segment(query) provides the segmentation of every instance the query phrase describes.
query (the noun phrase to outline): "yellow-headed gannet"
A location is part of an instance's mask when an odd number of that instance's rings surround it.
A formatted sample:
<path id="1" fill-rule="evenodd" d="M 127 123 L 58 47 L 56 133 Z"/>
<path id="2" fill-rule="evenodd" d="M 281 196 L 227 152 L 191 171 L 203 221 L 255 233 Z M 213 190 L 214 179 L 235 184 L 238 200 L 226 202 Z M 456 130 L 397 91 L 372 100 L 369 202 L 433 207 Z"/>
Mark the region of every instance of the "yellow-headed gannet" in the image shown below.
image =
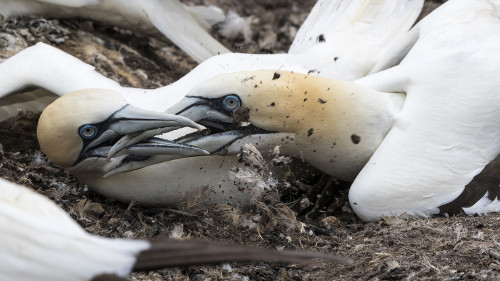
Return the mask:
<path id="1" fill-rule="evenodd" d="M 285 250 L 280 251 L 209 242 L 180 240 L 147 240 L 113 239 L 91 235 L 85 231 L 65 212 L 50 200 L 22 186 L 0 179 L 0 230 L 2 234 L 2 242 L 0 246 L 0 271 L 4 280 L 36 281 L 79 280 L 85 281 L 96 280 L 128 280 L 127 275 L 133 271 L 142 271 L 175 266 L 219 263 L 233 261 L 251 261 L 308 262 L 315 258 L 330 260 L 346 264 L 352 264 L 352 260 L 345 257 L 316 253 Z"/>
<path id="2" fill-rule="evenodd" d="M 213 134 L 188 142 L 202 147 L 221 135 L 230 133 L 242 137 L 237 142 L 228 142 L 224 151 L 236 154 L 239 143 L 252 142 L 263 147 L 264 152 L 279 144 L 282 153 L 301 157 L 323 171 L 345 180 L 355 179 L 349 194 L 351 206 L 363 220 L 375 220 L 384 215 L 406 214 L 420 216 L 436 215 L 442 210 L 448 212 L 483 213 L 500 211 L 500 173 L 488 183 L 471 190 L 464 188 L 482 169 L 500 153 L 500 81 L 496 76 L 500 71 L 500 2 L 487 1 L 452 0 L 443 5 L 412 29 L 405 40 L 414 44 L 408 51 L 407 43 L 399 45 L 393 52 L 405 57 L 398 66 L 360 79 L 353 83 L 280 71 L 260 71 L 225 74 L 195 87 L 177 107 L 178 113 L 212 129 Z M 240 124 L 233 125 L 235 118 Z"/>
<path id="3" fill-rule="evenodd" d="M 202 62 L 212 56 L 229 52 L 226 48 L 211 36 L 206 30 L 218 21 L 223 21 L 225 17 L 223 11 L 215 7 L 187 7 L 176 0 L 70 0 L 66 1 L 56 0 L 0 0 L 0 16 L 7 18 L 12 16 L 33 15 L 38 15 L 56 17 L 80 17 L 110 23 L 117 26 L 124 27 L 151 33 L 156 29 L 163 34 L 181 49 L 198 62 Z"/>
<path id="4" fill-rule="evenodd" d="M 173 107 L 192 87 L 221 73 L 245 70 L 270 69 L 287 69 L 302 73 L 339 77 L 348 80 L 361 77 L 371 71 L 377 60 L 406 33 L 415 20 L 422 6 L 423 1 L 319 1 L 301 28 L 288 54 L 265 55 L 227 54 L 208 59 L 182 79 L 166 87 L 148 91 L 121 87 L 116 83 L 95 73 L 90 67 L 63 53 L 45 45 L 38 45 L 5 61 L 0 67 L 0 84 L 11 92 L 32 83 L 57 93 L 94 86 L 114 90 L 121 93 L 128 104 L 150 110 L 179 112 L 180 103 Z M 107 158 L 113 159 L 114 153 L 135 143 L 134 139 L 110 140 L 108 144 L 113 146 L 105 159 L 100 157 L 101 165 L 67 165 L 76 163 L 74 157 L 81 152 L 81 140 L 74 138 L 68 139 L 78 154 L 60 154 L 69 158 L 55 163 L 64 167 L 93 189 L 105 195 L 124 201 L 135 201 L 148 204 L 177 204 L 183 202 L 187 194 L 197 192 L 209 185 L 210 189 L 204 197 L 208 201 L 237 203 L 248 200 L 253 194 L 241 188 L 235 188 L 234 182 L 228 175 L 228 171 L 236 165 L 237 159 L 233 156 L 227 157 L 220 155 L 179 159 L 171 155 L 155 155 L 137 165 L 137 161 L 109 169 Z M 61 120 L 71 120 L 75 127 L 58 126 L 61 122 L 46 121 L 43 114 L 39 124 L 47 124 L 39 128 L 39 138 L 41 144 L 55 145 L 40 138 L 53 132 L 69 130 L 69 134 L 74 134 L 77 127 L 87 124 L 78 114 L 99 114 L 100 107 L 80 103 L 80 110 L 64 111 L 65 101 L 51 107 L 53 112 L 65 112 L 52 115 Z M 228 133 L 220 135 L 224 140 L 215 139 L 210 143 L 203 139 L 204 144 L 192 141 L 193 135 L 182 136 L 186 144 L 198 145 L 209 152 L 217 152 L 228 142 L 237 140 L 240 136 Z M 26 57 L 40 59 L 30 67 L 38 70 L 27 73 Z M 64 69 L 70 64 L 78 75 L 78 80 Z M 47 146 L 41 145 L 51 160 L 54 155 Z M 56 68 L 48 72 L 43 70 L 47 64 Z M 116 155 L 124 157 L 126 150 Z M 116 105 L 110 104 L 109 108 L 114 109 Z M 114 110 L 107 110 L 108 115 Z M 99 97 L 94 95 L 98 103 Z"/>

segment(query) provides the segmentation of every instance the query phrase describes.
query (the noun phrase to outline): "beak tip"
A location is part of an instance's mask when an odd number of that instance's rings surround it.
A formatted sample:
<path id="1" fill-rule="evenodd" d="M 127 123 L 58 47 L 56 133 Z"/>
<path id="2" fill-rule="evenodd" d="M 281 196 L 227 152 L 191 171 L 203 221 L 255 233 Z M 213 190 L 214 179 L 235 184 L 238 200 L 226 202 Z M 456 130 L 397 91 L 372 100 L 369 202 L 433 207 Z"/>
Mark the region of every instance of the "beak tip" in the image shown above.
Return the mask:
<path id="1" fill-rule="evenodd" d="M 198 131 L 202 131 L 206 128 L 205 127 L 196 123 L 195 122 L 195 127 Z"/>

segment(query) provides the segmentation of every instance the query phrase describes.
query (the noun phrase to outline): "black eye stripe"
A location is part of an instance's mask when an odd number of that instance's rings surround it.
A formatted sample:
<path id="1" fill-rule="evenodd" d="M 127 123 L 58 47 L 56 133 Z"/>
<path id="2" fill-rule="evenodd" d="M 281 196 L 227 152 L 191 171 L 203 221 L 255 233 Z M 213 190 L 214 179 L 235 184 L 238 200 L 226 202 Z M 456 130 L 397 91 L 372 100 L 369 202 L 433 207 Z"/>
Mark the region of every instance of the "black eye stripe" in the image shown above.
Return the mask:
<path id="1" fill-rule="evenodd" d="M 231 115 L 233 111 L 242 106 L 244 105 L 238 95 L 234 94 L 230 94 L 217 98 L 210 98 L 198 96 L 187 96 L 185 97 L 192 98 L 196 98 L 201 100 L 185 108 L 181 111 L 175 114 L 179 114 L 195 106 L 200 105 L 206 105 L 213 109 L 225 114 L 229 116 Z M 230 97 L 236 98 L 235 99 L 235 101 L 239 101 L 238 106 L 232 109 L 228 109 L 224 104 L 224 101 Z"/>

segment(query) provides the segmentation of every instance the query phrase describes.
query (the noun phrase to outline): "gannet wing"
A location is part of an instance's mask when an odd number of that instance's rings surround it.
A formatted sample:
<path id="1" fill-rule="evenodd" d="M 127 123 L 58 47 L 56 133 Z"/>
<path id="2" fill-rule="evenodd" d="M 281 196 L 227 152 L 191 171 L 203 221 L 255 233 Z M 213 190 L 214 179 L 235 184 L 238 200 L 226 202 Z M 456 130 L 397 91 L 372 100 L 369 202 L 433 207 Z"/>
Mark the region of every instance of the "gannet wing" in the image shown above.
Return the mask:
<path id="1" fill-rule="evenodd" d="M 113 240 L 91 235 L 86 232 L 62 209 L 49 199 L 22 186 L 0 179 L 0 228 L 3 234 L 3 242 L 0 246 L 0 258 L 4 261 L 0 266 L 3 276 L 15 276 L 23 280 L 77 280 L 91 280 L 96 273 L 103 273 L 107 272 L 125 275 L 130 271 L 135 261 L 134 254 L 149 248 L 147 241 Z"/>
<path id="2" fill-rule="evenodd" d="M 198 21 L 199 24 L 206 29 L 208 29 L 215 24 L 216 24 L 225 20 L 226 16 L 223 10 L 215 6 L 185 6 L 190 12 Z"/>
<path id="3" fill-rule="evenodd" d="M 500 2 L 456 0 L 445 4 L 417 25 L 419 39 L 399 66 L 358 80 L 360 84 L 382 91 L 403 91 L 408 94 L 403 108 L 394 125 L 380 146 L 360 173 L 353 184 L 349 195 L 351 204 L 360 217 L 365 220 L 374 220 L 381 216 L 406 213 L 423 216 L 440 213 L 439 207 L 447 204 L 446 209 L 451 208 L 450 204 L 464 192 L 464 187 L 491 161 L 500 154 L 500 81 L 497 76 L 500 71 Z M 475 208 L 469 212 L 500 211 L 498 182 L 495 190 L 484 186 L 483 190 L 475 190 L 480 193 L 482 210 Z M 471 207 L 475 202 L 456 201 L 464 207 Z M 492 203 L 496 208 L 488 208 Z"/>
<path id="4" fill-rule="evenodd" d="M 2 225 L 9 225 L 4 223 L 9 221 L 14 225 L 30 225 L 37 226 L 46 230 L 52 229 L 53 232 L 66 233 L 67 235 L 84 233 L 83 229 L 62 209 L 49 199 L 25 187 L 0 178 L 0 190 L 2 195 L 0 198 L 0 221 L 3 221 Z"/>
<path id="5" fill-rule="evenodd" d="M 155 28 L 195 60 L 201 62 L 212 56 L 230 52 L 206 31 L 215 20 L 223 18 L 223 13 L 220 9 L 212 8 L 188 8 L 177 0 L 73 0 L 69 1 L 55 0 L 0 0 L 0 14 L 4 17 L 19 15 L 45 15 L 59 17 L 82 17 L 115 25 L 143 31 L 151 31 Z"/>
<path id="6" fill-rule="evenodd" d="M 142 7 L 146 12 L 151 23 L 162 33 L 197 62 L 201 62 L 212 56 L 231 52 L 216 40 L 199 24 L 202 20 L 198 15 L 190 11 L 176 0 L 172 1 L 151 0 L 149 1 L 142 1 Z M 205 21 L 205 26 L 209 25 Z"/>
<path id="7" fill-rule="evenodd" d="M 392 0 L 338 0 L 334 1 L 320 0 L 316 4 L 298 32 L 289 50 L 289 54 L 297 54 L 314 55 L 318 70 L 324 70 L 335 65 L 343 73 L 349 72 L 353 74 L 344 78 L 348 80 L 365 76 L 375 64 L 385 51 L 400 40 L 412 26 L 420 13 L 424 1 Z M 328 75 L 332 77 L 337 77 L 337 75 Z"/>
<path id="8" fill-rule="evenodd" d="M 66 53 L 56 48 L 43 43 L 39 43 L 34 46 L 26 49 L 0 63 L 0 121 L 16 116 L 19 110 L 38 112 L 44 109 L 47 105 L 57 97 L 76 90 L 88 88 L 105 88 L 123 92 L 125 88 L 121 87 L 118 83 L 96 72 L 93 66 L 89 65 Z"/>
<path id="9" fill-rule="evenodd" d="M 100 2 L 98 1 L 100 0 L 35 0 L 37 1 L 46 3 L 51 4 L 63 6 L 72 7 L 81 7 L 89 5 L 94 5 Z"/>

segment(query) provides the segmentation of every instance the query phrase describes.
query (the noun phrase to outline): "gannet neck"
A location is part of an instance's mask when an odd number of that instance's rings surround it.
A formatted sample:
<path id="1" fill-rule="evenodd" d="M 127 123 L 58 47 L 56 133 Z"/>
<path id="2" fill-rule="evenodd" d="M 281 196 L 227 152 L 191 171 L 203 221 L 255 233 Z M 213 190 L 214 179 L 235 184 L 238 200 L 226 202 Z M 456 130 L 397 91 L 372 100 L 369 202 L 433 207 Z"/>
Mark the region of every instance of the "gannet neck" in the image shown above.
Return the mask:
<path id="1" fill-rule="evenodd" d="M 394 123 L 396 118 L 402 107 L 405 98 L 404 94 L 378 92 L 349 82 L 302 75 L 297 75 L 292 86 L 280 86 L 286 88 L 293 88 L 279 98 L 271 94 L 267 93 L 268 98 L 275 98 L 275 110 L 267 111 L 269 115 L 262 115 L 254 121 L 256 125 L 270 131 L 287 131 L 294 134 L 296 140 L 282 146 L 281 152 L 285 154 L 300 156 L 307 162 L 325 172 L 343 180 L 352 181 L 378 147 Z M 281 120 L 282 124 L 274 122 L 274 126 L 266 126 L 271 118 Z M 287 73 L 280 72 L 282 78 L 287 79 Z"/>
<path id="2" fill-rule="evenodd" d="M 248 109 L 248 118 L 242 121 L 248 121 L 252 126 L 269 132 L 258 136 L 258 146 L 267 145 L 280 145 L 282 154 L 300 157 L 314 166 L 330 174 L 345 180 L 352 180 L 376 149 L 393 124 L 396 116 L 401 109 L 404 99 L 404 94 L 383 93 L 359 86 L 350 82 L 284 71 L 261 70 L 233 73 L 219 76 L 201 84 L 190 92 L 178 112 L 185 114 L 196 112 L 204 112 L 208 114 L 196 114 L 202 123 L 204 118 L 211 120 L 218 118 L 223 122 L 228 122 L 227 119 L 238 114 L 224 108 L 226 97 L 240 99 L 241 107 Z M 276 134 L 288 134 L 288 137 L 272 138 Z"/>

